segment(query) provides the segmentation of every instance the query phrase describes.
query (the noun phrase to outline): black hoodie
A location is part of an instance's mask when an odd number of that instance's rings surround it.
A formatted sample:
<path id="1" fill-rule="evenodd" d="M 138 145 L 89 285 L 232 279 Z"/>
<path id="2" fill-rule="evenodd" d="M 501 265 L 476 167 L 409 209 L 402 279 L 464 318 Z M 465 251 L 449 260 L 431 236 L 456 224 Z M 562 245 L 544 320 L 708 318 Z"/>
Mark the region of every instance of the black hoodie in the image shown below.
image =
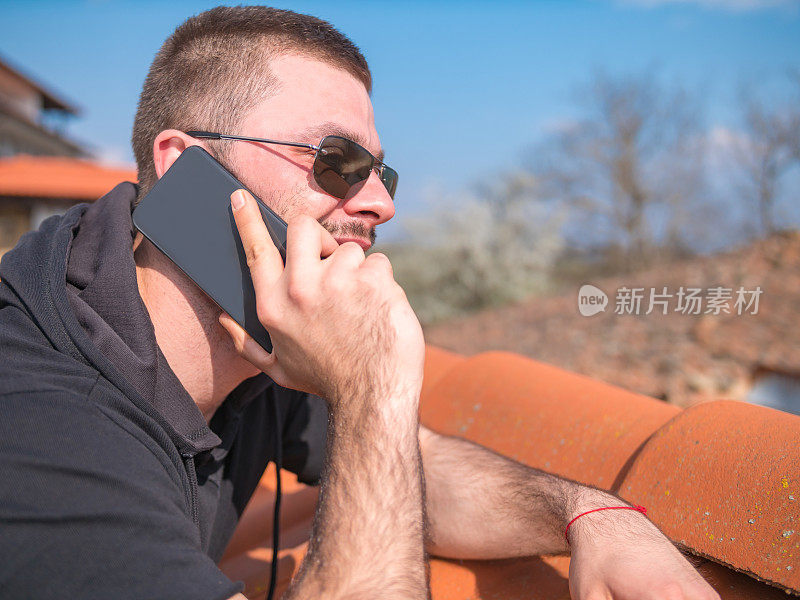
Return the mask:
<path id="1" fill-rule="evenodd" d="M 244 381 L 230 394 L 208 423 L 169 366 L 156 342 L 154 328 L 138 290 L 132 247 L 134 232 L 131 217 L 137 186 L 123 182 L 95 203 L 75 205 L 62 216 L 49 217 L 36 232 L 28 232 L 0 263 L 0 596 L 11 598 L 227 598 L 243 588 L 225 577 L 216 566 L 241 514 L 274 452 L 275 405 L 280 413 L 284 467 L 296 472 L 302 482 L 317 483 L 322 465 L 327 415 L 322 400 L 276 386 L 264 373 Z"/>

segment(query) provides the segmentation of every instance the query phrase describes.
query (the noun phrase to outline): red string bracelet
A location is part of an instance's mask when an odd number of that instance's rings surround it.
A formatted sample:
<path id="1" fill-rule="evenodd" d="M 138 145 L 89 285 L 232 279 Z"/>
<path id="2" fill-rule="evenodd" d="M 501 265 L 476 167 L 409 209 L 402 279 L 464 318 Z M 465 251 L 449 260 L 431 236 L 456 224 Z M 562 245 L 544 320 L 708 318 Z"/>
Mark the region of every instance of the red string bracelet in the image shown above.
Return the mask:
<path id="1" fill-rule="evenodd" d="M 604 507 L 593 509 L 578 515 L 570 521 L 566 527 L 565 532 L 565 538 L 569 546 L 568 534 L 569 528 L 577 519 L 588 514 L 604 510 L 618 509 L 622 509 L 635 510 L 645 515 L 648 513 L 645 507 L 637 505 L 634 506 L 618 506 Z"/>

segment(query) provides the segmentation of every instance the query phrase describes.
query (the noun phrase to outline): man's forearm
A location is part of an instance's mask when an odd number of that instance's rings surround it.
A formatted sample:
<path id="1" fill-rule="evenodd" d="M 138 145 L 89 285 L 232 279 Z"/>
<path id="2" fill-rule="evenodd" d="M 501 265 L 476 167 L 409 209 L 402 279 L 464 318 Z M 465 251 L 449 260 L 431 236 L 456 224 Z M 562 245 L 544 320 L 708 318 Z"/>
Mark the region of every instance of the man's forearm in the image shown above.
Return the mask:
<path id="1" fill-rule="evenodd" d="M 423 537 L 422 480 L 416 414 L 406 409 L 390 408 L 387 401 L 383 406 L 364 408 L 357 413 L 333 414 L 329 420 L 328 449 L 319 502 L 307 555 L 296 578 L 285 598 L 427 598 L 427 586 Z"/>
<path id="2" fill-rule="evenodd" d="M 605 505 L 619 505 L 621 501 L 610 494 L 530 468 L 466 440 L 433 434 L 423 437 L 423 462 L 426 481 L 427 510 L 431 553 L 452 558 L 504 558 L 566 552 L 568 548 L 564 535 L 566 523 L 581 511 Z"/>

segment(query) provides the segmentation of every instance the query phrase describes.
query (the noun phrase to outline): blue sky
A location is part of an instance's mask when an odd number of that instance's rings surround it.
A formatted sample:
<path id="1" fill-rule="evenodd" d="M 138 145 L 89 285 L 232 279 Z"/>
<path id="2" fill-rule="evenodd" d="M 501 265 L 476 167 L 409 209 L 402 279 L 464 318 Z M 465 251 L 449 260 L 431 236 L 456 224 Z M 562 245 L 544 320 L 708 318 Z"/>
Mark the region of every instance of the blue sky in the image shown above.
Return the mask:
<path id="1" fill-rule="evenodd" d="M 530 144 L 575 115 L 575 90 L 599 68 L 611 74 L 629 74 L 657 68 L 665 80 L 678 82 L 704 97 L 707 126 L 737 129 L 737 93 L 742 86 L 760 84 L 769 92 L 787 68 L 800 68 L 800 0 L 709 0 L 547 1 L 525 2 L 276 2 L 272 5 L 310 13 L 332 22 L 359 45 L 370 63 L 375 82 L 373 100 L 387 161 L 402 175 L 396 200 L 399 215 L 419 214 L 436 201 L 429 191 L 436 188 L 455 195 L 480 181 L 488 181 L 520 165 Z M 129 136 L 140 87 L 153 56 L 166 36 L 185 18 L 219 3 L 91 0 L 66 2 L 0 0 L 0 56 L 82 109 L 81 117 L 68 124 L 67 133 L 94 148 L 99 157 L 113 161 L 132 161 Z M 386 225 L 389 239 L 398 233 L 397 225 Z"/>

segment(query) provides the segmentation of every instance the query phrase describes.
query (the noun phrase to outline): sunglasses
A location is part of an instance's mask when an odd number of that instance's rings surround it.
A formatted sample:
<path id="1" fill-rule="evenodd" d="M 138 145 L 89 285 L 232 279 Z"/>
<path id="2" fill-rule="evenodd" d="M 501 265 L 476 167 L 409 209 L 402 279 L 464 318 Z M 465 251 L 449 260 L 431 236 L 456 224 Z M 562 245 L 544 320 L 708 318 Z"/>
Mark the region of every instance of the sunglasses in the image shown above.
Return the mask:
<path id="1" fill-rule="evenodd" d="M 192 137 L 202 139 L 245 141 L 284 145 L 315 150 L 313 166 L 314 179 L 323 191 L 337 198 L 345 199 L 352 188 L 366 181 L 374 169 L 393 200 L 398 180 L 398 173 L 371 154 L 366 148 L 346 138 L 333 135 L 326 136 L 317 145 L 295 142 L 280 141 L 268 139 L 230 135 L 201 131 L 187 131 L 186 134 Z"/>

